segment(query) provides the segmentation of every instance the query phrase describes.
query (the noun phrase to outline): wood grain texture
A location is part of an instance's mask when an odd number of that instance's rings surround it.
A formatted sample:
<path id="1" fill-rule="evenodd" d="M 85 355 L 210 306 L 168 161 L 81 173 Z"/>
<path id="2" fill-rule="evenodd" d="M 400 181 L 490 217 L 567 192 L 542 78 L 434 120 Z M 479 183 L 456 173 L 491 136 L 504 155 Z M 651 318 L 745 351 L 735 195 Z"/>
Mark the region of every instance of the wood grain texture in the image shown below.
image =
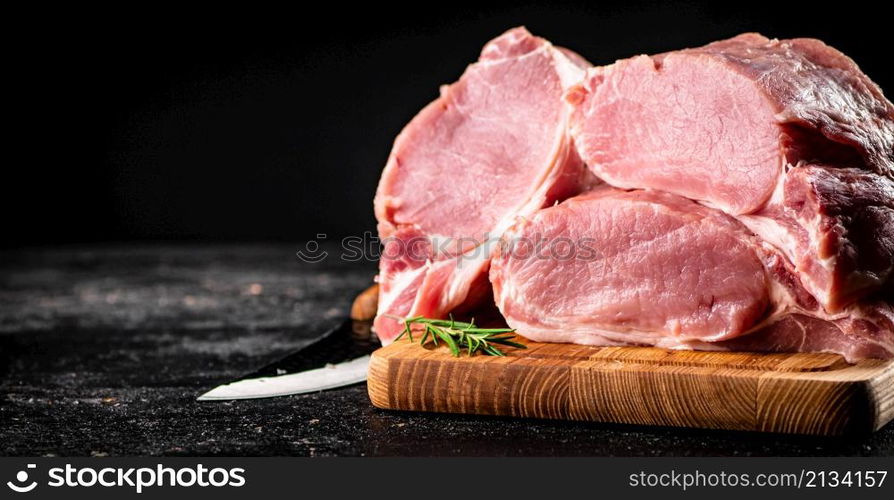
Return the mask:
<path id="1" fill-rule="evenodd" d="M 867 360 L 851 366 L 838 355 L 813 353 L 775 354 L 724 352 L 671 351 L 644 347 L 613 347 L 603 348 L 566 344 L 536 343 L 521 339 L 528 349 L 507 349 L 507 357 L 472 356 L 453 357 L 446 348 L 427 349 L 403 339 L 377 351 L 372 356 L 368 381 L 368 393 L 374 406 L 386 409 L 493 415 L 637 424 L 824 435 L 855 434 L 879 429 L 894 417 L 894 361 Z"/>

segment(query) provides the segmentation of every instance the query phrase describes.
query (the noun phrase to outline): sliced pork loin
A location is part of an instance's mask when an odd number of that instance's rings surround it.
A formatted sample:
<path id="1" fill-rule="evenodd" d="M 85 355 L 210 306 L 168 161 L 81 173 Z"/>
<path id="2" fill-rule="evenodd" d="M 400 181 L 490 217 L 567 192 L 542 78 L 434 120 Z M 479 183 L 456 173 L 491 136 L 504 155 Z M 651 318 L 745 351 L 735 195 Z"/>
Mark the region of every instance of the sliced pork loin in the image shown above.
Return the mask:
<path id="1" fill-rule="evenodd" d="M 890 296 L 894 285 L 894 180 L 857 168 L 832 168 L 810 165 L 790 169 L 784 176 L 779 188 L 769 203 L 756 213 L 738 216 L 739 220 L 764 239 L 779 248 L 794 265 L 800 281 L 828 312 L 842 311 L 865 295 Z"/>
<path id="2" fill-rule="evenodd" d="M 534 340 L 557 340 L 585 343 L 623 342 L 656 344 L 666 337 L 715 341 L 740 335 L 762 320 L 771 304 L 771 287 L 751 234 L 742 226 L 721 213 L 675 195 L 642 191 L 628 192 L 602 187 L 524 219 L 506 233 L 490 272 L 496 301 L 510 325 Z"/>
<path id="3" fill-rule="evenodd" d="M 889 303 L 876 302 L 863 305 L 850 306 L 847 313 L 826 319 L 798 313 L 777 315 L 774 321 L 750 334 L 711 344 L 694 342 L 684 347 L 696 349 L 768 352 L 826 352 L 839 354 L 852 363 L 867 358 L 891 358 L 894 354 L 894 309 Z"/>
<path id="4" fill-rule="evenodd" d="M 849 57 L 815 39 L 771 40 L 756 34 L 747 34 L 701 47 L 653 56 L 641 56 L 589 70 L 586 80 L 568 95 L 578 107 L 572 125 L 576 142 L 585 160 L 605 181 L 622 188 L 652 187 L 698 200 L 736 215 L 756 212 L 770 199 L 786 167 L 815 162 L 862 168 L 884 176 L 894 176 L 894 107 Z"/>
<path id="5" fill-rule="evenodd" d="M 576 107 L 570 129 L 582 157 L 599 177 L 615 187 L 662 190 L 696 200 L 735 216 L 765 240 L 777 246 L 794 265 L 803 285 L 829 314 L 841 311 L 860 298 L 877 292 L 888 284 L 894 271 L 894 107 L 850 58 L 817 40 L 803 39 L 777 41 L 753 33 L 701 47 L 654 56 L 641 56 L 590 70 L 584 81 L 566 96 Z M 874 234 L 864 232 L 868 226 L 877 228 Z"/>
<path id="6" fill-rule="evenodd" d="M 894 352 L 894 311 L 885 303 L 861 303 L 834 314 L 827 313 L 802 288 L 787 260 L 771 245 L 764 243 L 733 217 L 675 195 L 651 191 L 624 191 L 603 186 L 521 220 L 505 234 L 489 271 L 495 299 L 508 324 L 532 340 L 597 345 L 652 345 L 669 348 L 775 351 L 822 351 L 840 353 L 851 361 L 867 357 L 890 357 Z"/>
<path id="7" fill-rule="evenodd" d="M 515 28 L 486 44 L 478 62 L 470 66 L 456 83 L 442 88 L 440 97 L 423 109 L 404 129 L 397 138 L 381 178 L 374 203 L 380 237 L 386 246 L 380 262 L 380 297 L 375 329 L 382 342 L 389 343 L 401 329 L 400 318 L 418 315 L 440 317 L 454 309 L 468 305 L 487 291 L 487 270 L 495 241 L 519 214 L 524 215 L 575 194 L 593 179 L 577 155 L 567 132 L 571 109 L 561 96 L 582 78 L 587 64 L 581 57 L 532 35 L 523 28 Z"/>

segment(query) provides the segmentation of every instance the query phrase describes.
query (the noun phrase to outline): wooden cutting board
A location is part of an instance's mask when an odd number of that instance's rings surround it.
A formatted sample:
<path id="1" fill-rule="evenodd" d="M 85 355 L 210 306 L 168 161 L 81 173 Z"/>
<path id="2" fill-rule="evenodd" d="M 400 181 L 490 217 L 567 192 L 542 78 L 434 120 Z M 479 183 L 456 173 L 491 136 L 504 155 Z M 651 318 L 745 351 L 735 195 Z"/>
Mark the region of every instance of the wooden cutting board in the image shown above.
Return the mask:
<path id="1" fill-rule="evenodd" d="M 367 390 L 374 406 L 385 409 L 510 416 L 648 425 L 827 435 L 837 435 L 868 432 L 879 429 L 894 417 L 894 361 L 867 360 L 851 365 L 838 355 L 801 353 L 785 354 L 677 351 L 640 347 L 616 347 L 604 348 L 565 344 L 537 343 L 521 339 L 528 349 L 507 349 L 507 357 L 473 356 L 453 357 L 446 347 L 427 349 L 403 339 L 374 352 L 370 365 Z M 369 301 L 376 291 L 370 290 L 357 299 Z M 355 304 L 355 317 L 362 314 Z"/>

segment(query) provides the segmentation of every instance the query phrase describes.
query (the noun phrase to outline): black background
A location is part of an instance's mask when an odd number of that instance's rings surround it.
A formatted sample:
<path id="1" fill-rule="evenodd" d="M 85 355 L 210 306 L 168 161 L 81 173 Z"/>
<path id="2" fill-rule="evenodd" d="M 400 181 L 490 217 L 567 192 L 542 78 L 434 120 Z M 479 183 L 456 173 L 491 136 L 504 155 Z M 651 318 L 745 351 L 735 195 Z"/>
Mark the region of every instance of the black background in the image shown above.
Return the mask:
<path id="1" fill-rule="evenodd" d="M 486 41 L 521 23 L 534 33 L 575 50 L 597 65 L 639 53 L 651 53 L 701 44 L 749 30 L 780 38 L 807 36 L 820 38 L 850 55 L 883 89 L 894 90 L 890 16 L 853 1 L 827 7 L 820 3 L 686 2 L 611 2 L 514 2 L 506 4 L 423 2 L 393 7 L 381 2 L 356 5 L 346 2 L 292 3 L 286 11 L 246 4 L 237 8 L 164 6 L 159 3 L 61 11 L 47 5 L 33 12 L 6 15 L 6 78 L 13 88 L 5 93 L 11 131 L 3 175 L 4 247 L 141 240 L 290 241 L 309 239 L 322 232 L 334 237 L 375 229 L 370 199 L 394 137 L 415 112 L 437 95 L 438 86 L 456 79 Z"/>

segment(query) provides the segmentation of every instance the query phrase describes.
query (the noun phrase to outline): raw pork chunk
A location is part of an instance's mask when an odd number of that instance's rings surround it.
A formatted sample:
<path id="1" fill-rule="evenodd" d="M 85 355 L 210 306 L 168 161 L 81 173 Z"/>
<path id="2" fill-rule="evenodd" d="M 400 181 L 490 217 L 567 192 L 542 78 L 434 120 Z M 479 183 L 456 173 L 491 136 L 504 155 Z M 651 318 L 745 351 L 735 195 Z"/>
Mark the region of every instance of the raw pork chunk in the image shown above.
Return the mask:
<path id="1" fill-rule="evenodd" d="M 763 239 L 777 247 L 792 264 L 802 285 L 829 314 L 842 312 L 861 297 L 890 292 L 894 258 L 894 107 L 851 59 L 816 39 L 770 40 L 754 33 L 700 47 L 654 56 L 641 56 L 590 70 L 585 80 L 566 95 L 576 107 L 570 128 L 581 156 L 598 177 L 615 187 L 660 190 L 690 198 L 733 215 Z"/>
<path id="2" fill-rule="evenodd" d="M 889 304 L 862 302 L 835 314 L 826 313 L 801 286 L 787 260 L 771 245 L 764 243 L 733 217 L 675 195 L 651 191 L 624 191 L 604 186 L 544 210 L 520 222 L 506 232 L 490 270 L 496 302 L 508 324 L 532 340 L 597 345 L 654 345 L 659 347 L 759 351 L 821 351 L 838 353 L 851 360 L 873 357 L 890 357 L 894 351 L 894 313 Z"/>
<path id="3" fill-rule="evenodd" d="M 578 193 L 593 178 L 577 155 L 567 133 L 571 107 L 563 99 L 564 92 L 582 79 L 587 64 L 582 58 L 532 35 L 523 28 L 516 28 L 487 43 L 477 63 L 470 65 L 457 83 L 442 87 L 440 97 L 423 109 L 397 137 L 379 184 L 374 204 L 379 234 L 385 245 L 378 278 L 380 285 L 379 309 L 374 328 L 383 343 L 388 343 L 402 330 L 402 318 L 419 315 L 441 317 L 455 309 L 470 305 L 488 294 L 487 270 L 497 240 L 518 215 L 524 215 Z"/>

